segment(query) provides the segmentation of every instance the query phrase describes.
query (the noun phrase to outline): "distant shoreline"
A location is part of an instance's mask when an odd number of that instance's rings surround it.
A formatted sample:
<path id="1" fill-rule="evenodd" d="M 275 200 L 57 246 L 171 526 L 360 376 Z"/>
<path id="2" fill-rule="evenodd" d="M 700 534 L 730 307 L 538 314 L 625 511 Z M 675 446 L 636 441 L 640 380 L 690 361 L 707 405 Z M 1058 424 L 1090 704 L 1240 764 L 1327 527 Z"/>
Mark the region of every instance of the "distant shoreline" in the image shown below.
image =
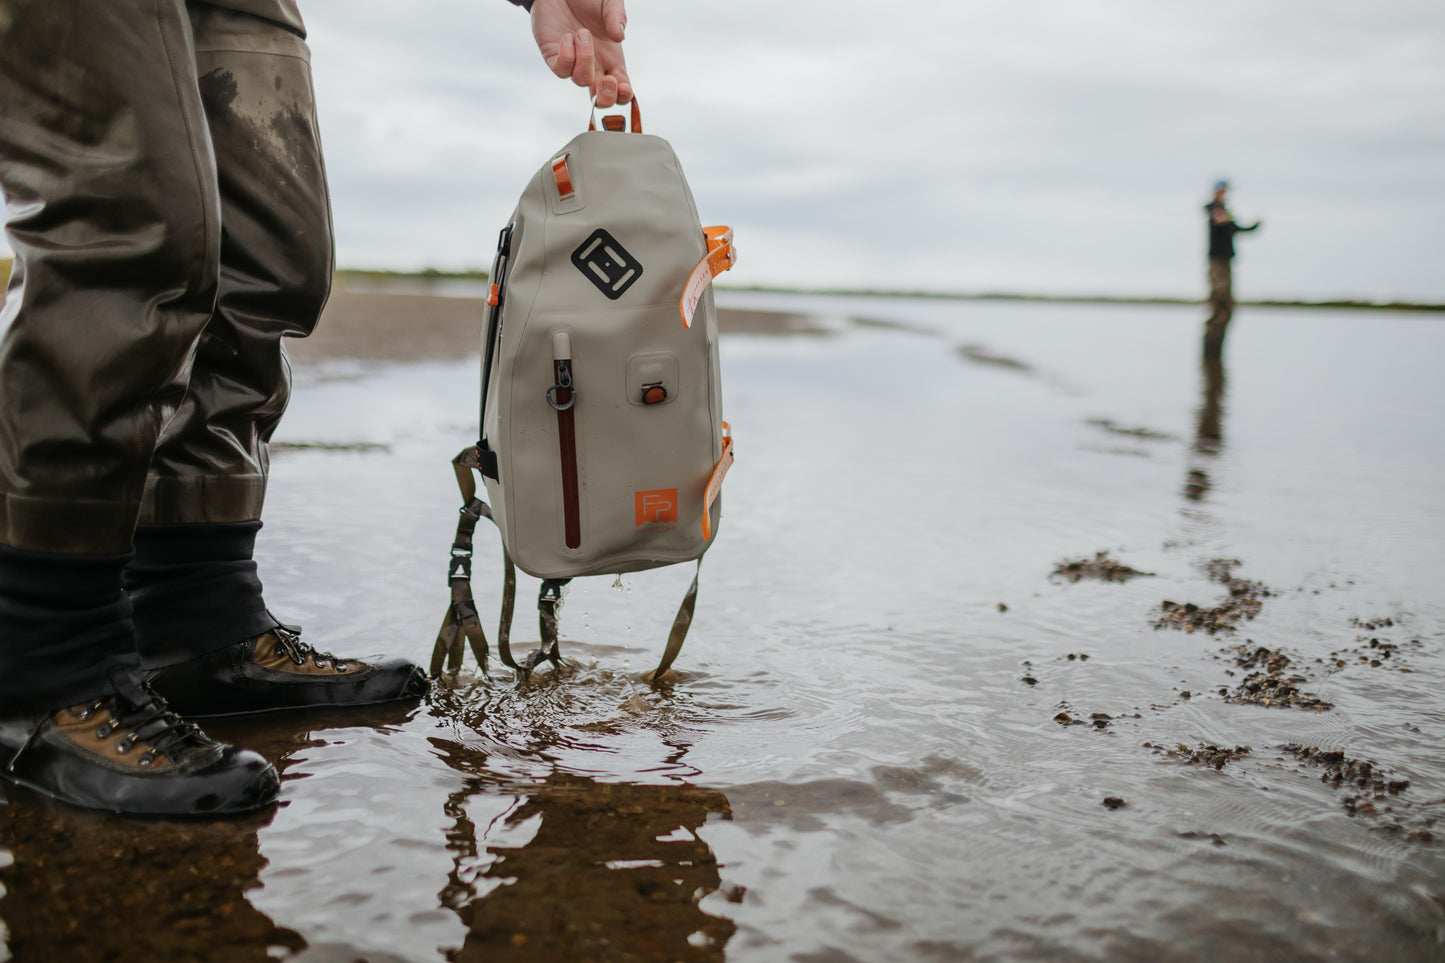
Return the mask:
<path id="1" fill-rule="evenodd" d="M 744 292 L 866 298 L 900 298 L 963 301 L 997 301 L 1084 304 L 1156 305 L 1201 305 L 1204 299 L 1160 296 L 1056 295 L 1000 292 L 965 293 L 893 289 L 864 289 L 718 285 L 721 290 Z M 1237 301 L 1240 306 L 1328 309 L 1378 310 L 1404 312 L 1445 312 L 1445 302 L 1377 301 L 1346 299 L 1305 300 L 1258 299 Z M 339 286 L 349 283 L 380 284 L 392 281 L 419 282 L 449 281 L 487 282 L 489 273 L 483 270 L 461 271 L 426 270 L 405 271 L 356 269 L 338 269 L 335 276 Z M 8 259 L 0 259 L 0 278 L 8 279 L 11 263 Z M 3 303 L 3 285 L 0 285 L 0 303 Z"/>

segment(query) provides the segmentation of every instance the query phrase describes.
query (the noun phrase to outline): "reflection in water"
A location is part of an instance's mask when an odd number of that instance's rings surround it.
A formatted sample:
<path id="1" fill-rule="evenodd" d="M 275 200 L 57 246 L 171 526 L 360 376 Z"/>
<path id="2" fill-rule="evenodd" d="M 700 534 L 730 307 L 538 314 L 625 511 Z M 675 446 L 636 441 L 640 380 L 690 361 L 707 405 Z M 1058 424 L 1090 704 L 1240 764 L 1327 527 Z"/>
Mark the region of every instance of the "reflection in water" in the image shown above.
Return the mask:
<path id="1" fill-rule="evenodd" d="M 1222 413 L 1226 376 L 1222 358 L 1206 354 L 1202 362 L 1203 399 L 1199 409 L 1193 450 L 1197 455 L 1216 456 L 1223 447 L 1222 428 Z M 1190 466 L 1184 489 L 1184 496 L 1193 501 L 1203 500 L 1211 487 L 1211 480 L 1207 471 L 1197 461 Z"/>
<path id="2" fill-rule="evenodd" d="M 258 877 L 269 862 L 260 852 L 259 833 L 273 822 L 276 809 L 217 821 L 134 819 L 72 808 L 25 789 L 6 786 L 0 802 L 0 959 L 28 960 L 117 961 L 268 961 L 302 951 L 308 943 L 299 933 L 278 925 L 252 905 L 245 894 L 262 886 Z M 308 748 L 324 745 L 336 730 L 359 726 L 376 730 L 403 723 L 415 712 L 413 706 L 401 704 L 370 708 L 364 720 L 346 709 L 213 720 L 205 730 L 218 739 L 255 749 L 275 765 L 284 785 L 304 775 L 288 771 Z"/>
<path id="3" fill-rule="evenodd" d="M 258 876 L 266 861 L 258 850 L 258 831 L 271 821 L 271 811 L 227 821 L 189 822 L 128 819 L 70 808 L 23 790 L 8 789 L 8 803 L 0 805 L 0 913 L 11 957 L 16 960 L 264 960 L 306 947 L 298 933 L 279 927 L 251 905 L 244 893 L 259 886 Z M 13 860 L 5 866 L 3 849 L 9 851 Z"/>
<path id="4" fill-rule="evenodd" d="M 557 771 L 538 784 L 511 788 L 520 796 L 515 807 L 489 825 L 478 827 L 467 812 L 470 800 L 502 789 L 478 752 L 440 739 L 436 744 L 452 767 L 469 774 L 466 785 L 449 799 L 445 809 L 455 823 L 447 838 L 455 866 L 439 899 L 468 926 L 463 947 L 448 956 L 455 961 L 617 960 L 720 961 L 737 926 L 730 920 L 703 912 L 698 902 L 722 886 L 716 857 L 696 832 L 712 813 L 731 818 L 728 801 L 721 793 L 682 783 L 658 785 L 611 784 Z"/>

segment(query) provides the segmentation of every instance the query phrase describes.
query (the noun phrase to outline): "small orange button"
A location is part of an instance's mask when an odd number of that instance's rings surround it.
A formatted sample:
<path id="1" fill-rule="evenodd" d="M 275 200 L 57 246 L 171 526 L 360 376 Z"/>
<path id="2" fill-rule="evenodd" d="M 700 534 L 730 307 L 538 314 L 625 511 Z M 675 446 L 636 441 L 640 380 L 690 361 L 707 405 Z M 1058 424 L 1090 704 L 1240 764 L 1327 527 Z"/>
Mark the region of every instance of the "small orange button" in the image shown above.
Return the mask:
<path id="1" fill-rule="evenodd" d="M 667 393 L 665 388 L 660 385 L 653 385 L 644 388 L 642 396 L 643 403 L 649 405 L 661 403 L 667 400 Z"/>

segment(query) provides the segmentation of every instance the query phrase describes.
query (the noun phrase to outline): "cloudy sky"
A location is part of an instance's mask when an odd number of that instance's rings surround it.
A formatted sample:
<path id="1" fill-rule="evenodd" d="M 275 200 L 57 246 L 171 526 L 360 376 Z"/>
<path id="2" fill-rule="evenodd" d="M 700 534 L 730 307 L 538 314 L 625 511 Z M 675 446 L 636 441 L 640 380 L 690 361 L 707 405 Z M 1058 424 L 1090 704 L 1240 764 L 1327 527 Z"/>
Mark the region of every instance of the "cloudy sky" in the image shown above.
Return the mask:
<path id="1" fill-rule="evenodd" d="M 1152 0 L 913 0 L 898 4 L 832 0 L 630 0 L 627 54 L 648 131 L 670 139 L 687 170 L 704 222 L 733 224 L 742 256 L 733 283 L 937 290 L 1195 296 L 1203 289 L 1204 201 L 1216 176 L 1233 179 L 1232 206 L 1241 220 L 1263 218 L 1264 230 L 1241 239 L 1235 287 L 1241 297 L 1445 299 L 1445 4 L 1438 0 L 1223 0 L 1191 4 Z M 496 234 L 530 174 L 587 122 L 587 95 L 548 74 L 532 42 L 525 13 L 501 0 L 301 0 L 308 21 L 335 212 L 339 263 L 346 267 L 459 268 L 487 266 Z"/>

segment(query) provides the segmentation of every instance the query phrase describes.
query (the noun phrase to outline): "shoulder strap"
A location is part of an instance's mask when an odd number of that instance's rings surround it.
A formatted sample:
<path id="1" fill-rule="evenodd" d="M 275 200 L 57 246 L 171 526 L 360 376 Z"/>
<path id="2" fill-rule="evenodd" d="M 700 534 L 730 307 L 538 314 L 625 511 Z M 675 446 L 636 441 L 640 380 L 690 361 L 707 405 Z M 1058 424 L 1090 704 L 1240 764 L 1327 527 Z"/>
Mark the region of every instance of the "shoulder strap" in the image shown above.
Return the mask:
<path id="1" fill-rule="evenodd" d="M 678 655 L 688 633 L 695 609 L 702 558 L 699 557 L 693 578 L 676 615 L 663 656 L 658 666 L 648 677 L 649 681 L 655 683 L 660 681 Z"/>
<path id="2" fill-rule="evenodd" d="M 468 447 L 452 460 L 463 501 L 457 531 L 452 547 L 448 575 L 451 591 L 451 601 L 434 646 L 430 668 L 432 677 L 459 673 L 464 657 L 463 639 L 469 644 L 482 671 L 486 672 L 488 648 L 472 592 L 470 581 L 474 530 L 480 518 L 485 517 L 495 522 L 491 508 L 477 496 L 473 469 L 479 470 L 479 453 L 476 447 Z M 514 564 L 503 545 L 504 578 L 502 603 L 498 631 L 498 654 L 505 665 L 520 670 L 510 653 L 509 636 L 514 607 L 516 578 Z"/>

